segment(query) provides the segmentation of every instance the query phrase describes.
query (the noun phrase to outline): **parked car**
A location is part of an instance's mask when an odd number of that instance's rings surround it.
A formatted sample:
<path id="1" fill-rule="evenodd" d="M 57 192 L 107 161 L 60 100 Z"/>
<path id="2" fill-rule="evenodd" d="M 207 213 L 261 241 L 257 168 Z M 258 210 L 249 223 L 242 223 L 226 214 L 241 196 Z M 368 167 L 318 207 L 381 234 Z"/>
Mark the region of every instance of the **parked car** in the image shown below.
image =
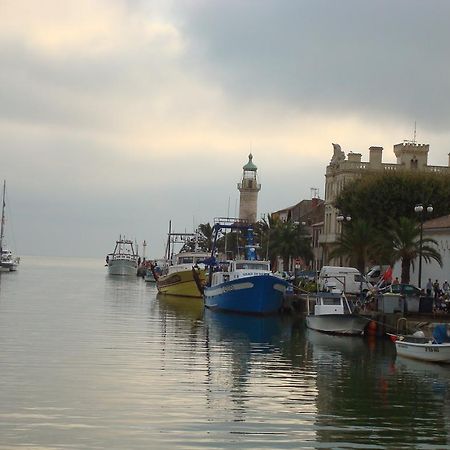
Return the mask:
<path id="1" fill-rule="evenodd" d="M 422 295 L 422 291 L 418 288 L 410 284 L 405 284 L 401 283 L 399 284 L 393 284 L 388 288 L 391 292 L 407 296 L 418 296 Z"/>

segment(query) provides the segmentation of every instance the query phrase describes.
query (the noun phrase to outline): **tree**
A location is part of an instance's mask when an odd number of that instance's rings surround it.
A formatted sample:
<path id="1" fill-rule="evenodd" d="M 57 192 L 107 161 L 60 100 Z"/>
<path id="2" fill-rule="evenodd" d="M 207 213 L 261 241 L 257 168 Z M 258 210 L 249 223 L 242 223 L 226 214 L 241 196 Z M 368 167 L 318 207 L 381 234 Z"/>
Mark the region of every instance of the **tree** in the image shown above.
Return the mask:
<path id="1" fill-rule="evenodd" d="M 401 217 L 396 221 L 391 221 L 392 228 L 389 234 L 392 241 L 392 257 L 393 263 L 401 259 L 401 283 L 410 283 L 410 269 L 412 264 L 414 268 L 414 261 L 419 256 L 420 248 L 420 230 L 416 221 L 405 217 Z M 422 238 L 422 256 L 425 261 L 430 262 L 433 258 L 442 268 L 442 260 L 439 251 L 435 248 L 438 244 L 433 238 Z"/>
<path id="2" fill-rule="evenodd" d="M 363 274 L 369 262 L 379 260 L 382 250 L 383 252 L 386 244 L 370 222 L 362 219 L 356 219 L 344 227 L 342 235 L 338 238 L 337 245 L 330 253 L 330 258 L 343 257 L 347 258 L 350 266 L 355 267 Z"/>
<path id="3" fill-rule="evenodd" d="M 196 231 L 196 236 L 189 239 L 182 247 L 181 251 L 194 251 L 196 250 L 204 252 L 210 252 L 212 245 L 212 238 L 213 232 L 210 223 L 207 223 L 199 225 Z"/>
<path id="4" fill-rule="evenodd" d="M 426 206 L 432 203 L 434 210 L 430 218 L 442 216 L 450 213 L 450 175 L 419 172 L 412 172 L 400 171 L 395 173 L 368 175 L 357 179 L 347 184 L 336 199 L 334 206 L 348 214 L 354 219 L 362 218 L 371 223 L 377 229 L 385 229 L 390 220 L 402 217 L 415 218 L 414 206 L 420 203 Z"/>
<path id="5" fill-rule="evenodd" d="M 312 252 L 310 242 L 310 238 L 305 231 L 303 225 L 289 221 L 277 221 L 270 235 L 269 250 L 269 254 L 273 257 L 274 255 L 279 256 L 283 259 L 283 268 L 289 268 L 289 259 L 300 257 L 304 259 L 305 261 L 310 262 L 312 258 Z"/>
<path id="6" fill-rule="evenodd" d="M 274 231 L 277 225 L 281 221 L 275 216 L 270 214 L 266 214 L 261 220 L 256 223 L 254 227 L 255 241 L 259 250 L 259 254 L 261 259 L 270 259 L 272 267 L 275 267 L 276 258 L 277 256 L 275 252 L 271 243 L 274 235 Z"/>

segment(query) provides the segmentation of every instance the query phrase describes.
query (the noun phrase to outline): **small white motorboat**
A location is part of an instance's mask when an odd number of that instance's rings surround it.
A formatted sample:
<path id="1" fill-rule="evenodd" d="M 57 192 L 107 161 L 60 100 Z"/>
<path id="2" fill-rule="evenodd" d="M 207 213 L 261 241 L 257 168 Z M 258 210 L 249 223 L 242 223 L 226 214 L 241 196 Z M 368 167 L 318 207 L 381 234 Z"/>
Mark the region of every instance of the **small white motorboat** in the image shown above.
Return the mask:
<path id="1" fill-rule="evenodd" d="M 438 325 L 434 328 L 433 337 L 426 337 L 421 330 L 411 335 L 389 334 L 389 336 L 396 346 L 397 355 L 418 360 L 441 363 L 450 363 L 450 340 L 449 333 L 450 329 L 445 325 Z"/>
<path id="2" fill-rule="evenodd" d="M 334 289 L 332 292 L 319 292 L 316 296 L 316 301 L 313 312 L 309 313 L 306 317 L 306 324 L 308 328 L 325 333 L 349 335 L 362 335 L 369 321 L 370 320 L 355 313 L 352 305 L 348 300 L 344 293 Z M 308 301 L 308 309 L 309 307 L 309 299 Z"/>

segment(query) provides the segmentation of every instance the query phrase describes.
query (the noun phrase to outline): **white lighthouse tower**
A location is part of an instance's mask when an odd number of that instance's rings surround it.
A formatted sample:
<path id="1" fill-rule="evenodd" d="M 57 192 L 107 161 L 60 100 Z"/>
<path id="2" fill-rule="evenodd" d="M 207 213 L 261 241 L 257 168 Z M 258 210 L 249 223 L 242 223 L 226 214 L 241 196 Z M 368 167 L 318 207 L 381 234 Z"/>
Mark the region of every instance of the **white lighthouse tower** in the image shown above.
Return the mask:
<path id="1" fill-rule="evenodd" d="M 257 219 L 257 204 L 258 192 L 260 191 L 261 187 L 257 179 L 257 167 L 252 161 L 253 156 L 249 154 L 249 162 L 243 166 L 243 174 L 242 181 L 237 185 L 240 195 L 239 218 L 246 220 L 251 223 L 255 223 Z"/>

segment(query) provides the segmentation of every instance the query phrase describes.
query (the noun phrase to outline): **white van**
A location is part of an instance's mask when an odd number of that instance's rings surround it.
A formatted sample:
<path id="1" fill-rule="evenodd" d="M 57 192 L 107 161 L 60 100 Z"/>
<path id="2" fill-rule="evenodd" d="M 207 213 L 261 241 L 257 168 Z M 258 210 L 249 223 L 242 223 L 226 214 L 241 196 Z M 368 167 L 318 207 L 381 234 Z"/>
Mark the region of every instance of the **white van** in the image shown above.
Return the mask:
<path id="1" fill-rule="evenodd" d="M 371 283 L 374 285 L 378 283 L 381 279 L 384 273 L 389 267 L 389 265 L 385 265 L 381 266 L 377 265 L 372 267 L 371 267 L 367 273 L 365 278 Z"/>
<path id="2" fill-rule="evenodd" d="M 358 295 L 361 291 L 366 292 L 373 287 L 372 284 L 367 281 L 356 268 L 350 267 L 328 266 L 323 266 L 319 273 L 318 282 L 318 287 L 320 291 L 330 290 L 334 288 L 342 290 L 347 294 L 353 294 Z"/>

